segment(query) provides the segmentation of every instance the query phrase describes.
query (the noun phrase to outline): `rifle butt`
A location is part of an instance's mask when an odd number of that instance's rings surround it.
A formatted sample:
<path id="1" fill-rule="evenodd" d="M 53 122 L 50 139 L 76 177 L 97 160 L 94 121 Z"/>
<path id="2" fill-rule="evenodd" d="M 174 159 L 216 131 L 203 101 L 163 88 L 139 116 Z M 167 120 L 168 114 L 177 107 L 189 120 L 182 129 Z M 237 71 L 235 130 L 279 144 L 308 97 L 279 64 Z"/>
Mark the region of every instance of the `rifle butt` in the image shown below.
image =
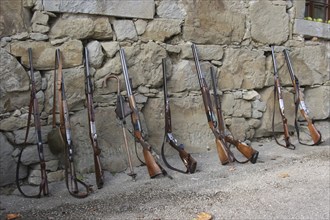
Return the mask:
<path id="1" fill-rule="evenodd" d="M 162 174 L 162 171 L 158 164 L 156 162 L 153 156 L 150 151 L 144 148 L 143 149 L 143 156 L 144 154 L 145 163 L 147 167 L 150 178 L 154 178 L 159 175 Z"/>
<path id="2" fill-rule="evenodd" d="M 189 154 L 184 150 L 180 150 L 179 153 L 179 155 L 180 157 L 187 169 L 187 173 L 194 173 L 196 170 L 197 165 L 197 161 Z"/>
<path id="3" fill-rule="evenodd" d="M 102 188 L 104 183 L 103 172 L 101 168 L 101 165 L 99 156 L 94 154 L 94 162 L 95 172 L 96 182 L 98 189 L 101 189 Z"/>
<path id="4" fill-rule="evenodd" d="M 307 127 L 308 127 L 311 137 L 313 141 L 314 145 L 316 145 L 320 143 L 321 143 L 321 138 L 322 140 L 320 132 L 318 131 L 314 125 L 315 124 L 309 123 L 308 123 Z"/>
<path id="5" fill-rule="evenodd" d="M 45 196 L 49 195 L 49 190 L 48 185 L 47 174 L 44 166 L 42 169 L 41 167 L 41 175 L 42 179 L 43 183 L 42 181 L 42 187 L 41 185 L 43 193 Z"/>
<path id="6" fill-rule="evenodd" d="M 250 146 L 246 145 L 242 143 L 238 143 L 236 147 L 246 158 L 250 160 L 251 163 L 255 164 L 257 160 L 259 153 L 259 152 L 255 150 Z"/>
<path id="7" fill-rule="evenodd" d="M 222 165 L 225 165 L 229 163 L 230 161 L 227 153 L 223 142 L 217 138 L 215 141 L 216 143 L 217 148 L 218 156 Z"/>

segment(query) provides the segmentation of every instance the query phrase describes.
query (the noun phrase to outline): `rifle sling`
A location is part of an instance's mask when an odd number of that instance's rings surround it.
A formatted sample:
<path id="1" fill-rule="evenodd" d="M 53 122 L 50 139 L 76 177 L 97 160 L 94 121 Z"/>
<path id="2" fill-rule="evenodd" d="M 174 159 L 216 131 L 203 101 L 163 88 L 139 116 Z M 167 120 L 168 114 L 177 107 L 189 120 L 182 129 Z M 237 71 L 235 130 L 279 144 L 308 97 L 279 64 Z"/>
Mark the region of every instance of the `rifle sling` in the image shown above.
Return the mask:
<path id="1" fill-rule="evenodd" d="M 187 173 L 189 172 L 188 168 L 186 171 L 181 170 L 170 165 L 166 159 L 165 154 L 165 149 L 164 151 L 166 139 L 167 134 L 165 132 L 164 137 L 161 149 L 161 155 L 164 162 L 166 166 L 172 170 L 182 173 L 188 174 Z"/>
<path id="2" fill-rule="evenodd" d="M 32 112 L 32 108 L 34 104 L 32 95 L 31 95 L 30 99 L 27 126 L 24 143 L 24 147 L 21 150 L 19 154 L 18 159 L 16 170 L 16 184 L 17 188 L 21 194 L 25 197 L 30 198 L 40 198 L 41 196 L 41 194 L 45 187 L 46 182 L 45 179 L 42 178 L 41 182 L 39 186 L 39 193 L 35 195 L 28 195 L 22 191 L 19 181 L 19 173 L 21 162 L 21 158 L 23 151 L 25 148 L 27 144 L 27 140 L 30 127 L 30 124 Z M 40 161 L 40 166 L 41 164 L 41 163 L 45 163 L 45 161 Z M 32 90 L 31 93 L 32 94 Z M 41 167 L 43 167 L 42 165 Z"/>

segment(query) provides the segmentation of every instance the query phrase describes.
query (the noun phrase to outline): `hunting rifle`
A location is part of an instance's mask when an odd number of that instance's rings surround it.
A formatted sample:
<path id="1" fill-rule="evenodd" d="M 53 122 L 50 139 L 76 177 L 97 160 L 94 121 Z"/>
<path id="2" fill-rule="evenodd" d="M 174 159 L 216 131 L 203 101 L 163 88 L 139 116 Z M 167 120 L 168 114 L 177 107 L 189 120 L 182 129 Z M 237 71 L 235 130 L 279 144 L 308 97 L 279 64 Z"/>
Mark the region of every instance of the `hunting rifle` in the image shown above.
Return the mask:
<path id="1" fill-rule="evenodd" d="M 117 97 L 116 110 L 115 110 L 117 118 L 120 120 L 123 134 L 124 139 L 125 149 L 127 156 L 128 163 L 129 165 L 130 173 L 127 174 L 132 177 L 133 180 L 135 180 L 137 174 L 134 171 L 131 158 L 131 154 L 129 149 L 128 144 L 126 132 L 126 122 L 125 117 L 129 115 L 131 113 L 130 109 L 125 111 L 126 104 L 123 97 L 120 93 L 120 80 L 118 76 L 111 74 L 105 78 L 104 81 L 105 86 L 107 86 L 107 81 L 112 78 L 113 80 L 114 78 L 117 82 Z"/>
<path id="2" fill-rule="evenodd" d="M 221 104 L 219 94 L 218 96 L 216 82 L 217 82 L 213 67 L 210 67 L 210 70 L 213 88 L 214 98 L 217 116 L 218 122 L 218 129 L 220 133 L 221 136 L 224 136 L 224 140 L 229 143 L 234 145 L 250 162 L 254 164 L 257 160 L 259 152 L 255 150 L 250 146 L 247 145 L 236 139 L 225 130 L 226 129 L 223 117 Z"/>
<path id="3" fill-rule="evenodd" d="M 94 158 L 94 162 L 95 174 L 96 182 L 98 189 L 102 188 L 104 183 L 104 179 L 100 158 L 101 149 L 99 147 L 97 137 L 95 122 L 95 114 L 93 100 L 93 84 L 91 78 L 89 64 L 89 54 L 88 49 L 89 48 L 85 47 L 84 51 L 85 77 L 85 91 L 87 103 L 87 107 L 89 124 L 89 134 L 92 145 Z"/>
<path id="4" fill-rule="evenodd" d="M 88 196 L 92 188 L 81 180 L 77 178 L 75 169 L 74 160 L 74 147 L 72 139 L 71 130 L 70 120 L 69 115 L 69 111 L 66 96 L 64 82 L 64 77 L 62 73 L 63 72 L 59 72 L 58 77 L 58 90 L 60 118 L 60 127 L 62 132 L 62 136 L 63 136 L 66 142 L 65 149 L 65 175 L 66 185 L 69 192 L 73 197 L 80 198 L 84 198 Z M 58 60 L 61 60 L 61 54 L 59 49 L 56 49 L 56 55 L 59 57 Z M 78 184 L 79 184 L 85 188 L 85 192 L 79 191 Z"/>
<path id="5" fill-rule="evenodd" d="M 41 181 L 39 187 L 39 193 L 35 195 L 28 195 L 23 192 L 20 186 L 19 179 L 19 170 L 21 162 L 21 159 L 24 147 L 20 152 L 18 159 L 16 173 L 16 184 L 19 191 L 24 197 L 31 198 L 40 198 L 42 193 L 45 196 L 49 195 L 48 183 L 46 169 L 45 158 L 44 160 L 43 144 L 41 130 L 40 115 L 38 105 L 38 100 L 36 96 L 36 87 L 34 75 L 34 71 L 32 57 L 32 49 L 28 47 L 28 52 L 30 71 L 31 89 L 31 93 L 29 107 L 29 111 L 27 125 L 27 129 L 26 131 L 24 145 L 26 145 L 29 132 L 31 117 L 33 110 L 34 121 L 36 133 L 37 141 L 37 148 L 39 159 L 40 168 L 41 174 Z"/>
<path id="6" fill-rule="evenodd" d="M 132 92 L 130 80 L 128 74 L 125 56 L 124 50 L 122 47 L 120 50 L 120 55 L 122 68 L 125 81 L 126 88 L 129 106 L 132 110 L 131 115 L 131 120 L 133 127 L 134 132 L 133 133 L 136 141 L 141 144 L 143 150 L 143 154 L 148 171 L 151 178 L 153 178 L 162 174 L 171 178 L 166 171 L 156 160 L 158 156 L 149 143 L 145 139 L 143 136 L 139 113 L 135 100 L 135 98 Z"/>
<path id="7" fill-rule="evenodd" d="M 169 101 L 167 89 L 166 70 L 166 58 L 162 59 L 163 78 L 164 86 L 164 95 L 165 117 L 165 129 L 164 140 L 161 153 L 163 160 L 167 167 L 173 170 L 183 173 L 194 173 L 196 169 L 197 163 L 195 159 L 188 153 L 184 150 L 184 145 L 182 144 L 178 144 L 178 142 L 174 137 L 172 132 L 171 119 L 171 114 Z M 164 153 L 164 149 L 165 141 L 169 143 L 172 147 L 178 151 L 181 159 L 187 170 L 183 171 L 174 167 L 171 166 L 167 161 Z"/>
<path id="8" fill-rule="evenodd" d="M 306 145 L 308 144 L 306 144 L 301 142 L 299 136 L 299 130 L 297 116 L 297 112 L 299 108 L 301 114 L 305 119 L 307 122 L 307 126 L 311 136 L 313 143 L 312 145 L 317 145 L 321 143 L 322 141 L 322 137 L 320 131 L 317 130 L 312 120 L 309 116 L 309 111 L 306 106 L 304 100 L 304 96 L 300 88 L 299 81 L 294 72 L 290 59 L 288 51 L 284 48 L 284 54 L 287 65 L 292 83 L 295 93 L 294 92 L 295 113 L 295 128 L 296 130 L 299 143 Z"/>
<path id="9" fill-rule="evenodd" d="M 225 136 L 224 131 L 220 131 L 218 127 L 218 123 L 222 123 L 222 127 L 224 128 L 223 119 L 219 122 L 216 121 L 216 117 L 214 113 L 211 98 L 210 92 L 206 82 L 205 77 L 201 70 L 201 68 L 198 57 L 197 49 L 195 44 L 192 44 L 192 50 L 196 68 L 196 70 L 198 77 L 204 105 L 205 111 L 210 129 L 211 129 L 216 139 L 216 142 L 218 154 L 220 160 L 223 165 L 227 164 L 227 163 L 236 161 L 240 163 L 244 163 L 250 161 L 255 164 L 258 156 L 258 152 L 251 147 L 244 144 L 239 141 Z M 243 162 L 237 160 L 227 144 L 227 142 L 234 144 L 239 151 L 248 159 Z"/>
<path id="10" fill-rule="evenodd" d="M 284 108 L 284 102 L 281 89 L 281 86 L 278 74 L 277 65 L 274 49 L 274 46 L 271 46 L 272 56 L 274 71 L 274 108 L 272 120 L 272 130 L 274 138 L 277 144 L 283 147 L 294 150 L 296 148 L 295 147 L 290 141 L 289 131 L 288 126 L 287 118 L 285 117 Z M 275 135 L 274 127 L 275 121 L 275 109 L 276 97 L 278 98 L 279 108 L 283 126 L 284 133 L 284 137 L 285 145 L 280 143 L 277 139 Z"/>

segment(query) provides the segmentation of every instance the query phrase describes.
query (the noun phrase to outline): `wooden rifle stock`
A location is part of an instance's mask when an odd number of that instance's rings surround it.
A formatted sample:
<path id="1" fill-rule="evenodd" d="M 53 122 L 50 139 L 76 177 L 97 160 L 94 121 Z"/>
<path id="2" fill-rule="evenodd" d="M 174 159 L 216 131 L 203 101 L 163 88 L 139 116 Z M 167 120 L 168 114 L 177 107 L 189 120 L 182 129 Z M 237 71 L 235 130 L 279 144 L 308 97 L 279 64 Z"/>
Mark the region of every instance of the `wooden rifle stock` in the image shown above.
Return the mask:
<path id="1" fill-rule="evenodd" d="M 284 136 L 285 145 L 282 144 L 278 142 L 275 136 L 274 125 L 275 109 L 274 110 L 273 114 L 272 127 L 274 137 L 277 144 L 279 144 L 279 145 L 290 149 L 290 146 L 292 146 L 292 149 L 295 149 L 295 147 L 290 141 L 289 128 L 288 130 L 287 118 L 285 117 L 284 110 L 284 103 L 282 95 L 281 86 L 278 74 L 277 68 L 277 64 L 274 50 L 274 46 L 271 46 L 272 56 L 274 71 L 274 108 L 275 108 L 275 104 L 276 94 L 278 99 L 279 104 L 279 108 L 283 126 Z"/>
<path id="2" fill-rule="evenodd" d="M 89 134 L 93 150 L 94 160 L 94 165 L 96 182 L 98 189 L 102 188 L 104 183 L 104 179 L 100 158 L 101 149 L 100 149 L 98 144 L 97 137 L 95 122 L 95 115 L 93 103 L 93 87 L 90 73 L 89 64 L 89 55 L 87 47 L 86 47 L 84 51 L 84 55 L 85 61 L 84 59 L 85 69 L 85 91 L 87 103 L 88 118 L 89 124 Z"/>
<path id="3" fill-rule="evenodd" d="M 214 69 L 210 66 L 210 70 L 212 82 L 213 87 L 214 97 L 216 108 L 218 122 L 218 126 L 220 134 L 224 136 L 224 140 L 229 143 L 234 145 L 249 161 L 254 164 L 257 160 L 259 152 L 255 150 L 250 146 L 247 145 L 241 142 L 226 134 L 225 133 L 225 129 L 226 129 L 223 117 L 222 111 L 221 104 L 218 93 L 217 94 L 216 75 L 215 77 Z"/>
<path id="4" fill-rule="evenodd" d="M 165 117 L 165 139 L 170 145 L 171 146 L 179 152 L 179 155 L 181 159 L 187 170 L 186 169 L 185 173 L 194 173 L 196 169 L 197 163 L 195 159 L 188 153 L 184 150 L 184 145 L 182 144 L 178 144 L 178 142 L 174 137 L 172 133 L 171 118 L 171 113 L 168 95 L 167 89 L 166 70 L 166 58 L 162 59 L 163 80 L 164 86 L 164 95 Z M 171 166 L 169 164 L 166 160 L 164 153 L 164 144 L 163 142 L 162 151 L 162 156 L 165 163 L 170 169 L 180 172 L 182 172 L 182 171 Z"/>
<path id="5" fill-rule="evenodd" d="M 202 73 L 198 57 L 197 49 L 195 44 L 191 44 L 196 70 L 198 77 L 204 105 L 205 111 L 210 129 L 211 129 L 216 139 L 215 141 L 216 143 L 217 148 L 218 156 L 222 165 L 229 164 L 227 163 L 231 162 L 231 158 L 229 157 L 230 151 L 223 138 L 216 127 L 217 127 L 214 113 L 209 90 L 206 84 L 204 75 Z"/>
<path id="6" fill-rule="evenodd" d="M 135 99 L 133 94 L 132 91 L 129 79 L 126 62 L 124 51 L 121 47 L 120 51 L 120 55 L 123 73 L 125 80 L 125 82 L 127 93 L 129 105 L 132 111 L 131 116 L 131 121 L 133 126 L 135 139 L 140 143 L 143 148 L 143 153 L 145 161 L 149 174 L 150 177 L 153 178 L 161 174 L 167 175 L 165 174 L 167 174 L 165 170 L 157 163 L 154 157 L 155 153 L 152 148 L 150 144 L 144 140 L 142 133 L 142 129 L 139 116 L 139 111 L 136 105 Z"/>
<path id="7" fill-rule="evenodd" d="M 312 145 L 316 145 L 322 142 L 322 139 L 321 134 L 316 128 L 312 121 L 308 115 L 308 110 L 305 105 L 303 93 L 302 92 L 299 85 L 299 81 L 294 72 L 290 59 L 288 52 L 285 48 L 284 50 L 284 54 L 287 65 L 292 83 L 293 87 L 294 87 L 295 95 L 294 101 L 296 106 L 296 112 L 299 107 L 301 115 L 304 117 L 307 122 L 307 126 L 314 144 Z M 297 117 L 295 117 L 295 122 L 298 138 L 299 140 L 299 130 L 297 121 Z M 301 144 L 300 140 L 299 141 Z"/>

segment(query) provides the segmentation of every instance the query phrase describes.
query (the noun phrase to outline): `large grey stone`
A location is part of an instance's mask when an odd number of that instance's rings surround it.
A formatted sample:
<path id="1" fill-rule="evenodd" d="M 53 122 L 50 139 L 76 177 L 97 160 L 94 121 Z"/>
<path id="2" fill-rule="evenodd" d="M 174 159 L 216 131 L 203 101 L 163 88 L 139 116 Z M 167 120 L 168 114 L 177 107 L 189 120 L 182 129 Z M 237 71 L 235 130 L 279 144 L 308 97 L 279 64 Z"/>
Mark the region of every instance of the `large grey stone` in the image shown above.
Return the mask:
<path id="1" fill-rule="evenodd" d="M 131 1 L 109 0 L 105 1 L 93 0 L 84 0 L 80 1 L 74 0 L 44 0 L 43 2 L 44 10 L 48 11 L 59 12 L 79 13 L 94 14 L 100 14 L 104 15 L 120 17 L 141 18 L 152 19 L 154 15 L 155 11 L 155 5 L 154 0 L 139 0 Z"/>
<path id="2" fill-rule="evenodd" d="M 87 47 L 89 55 L 89 65 L 93 67 L 97 68 L 101 67 L 103 62 L 104 56 L 104 54 L 102 50 L 101 43 L 98 41 L 94 40 L 94 41 L 89 42 L 86 47 Z"/>
<path id="3" fill-rule="evenodd" d="M 157 15 L 162 18 L 179 19 L 184 19 L 185 13 L 184 9 L 180 7 L 179 2 L 180 1 L 172 0 L 162 0 L 157 8 Z"/>
<path id="4" fill-rule="evenodd" d="M 225 7 L 225 3 L 222 1 L 210 1 L 198 0 L 194 1 L 188 0 L 184 0 L 182 3 L 187 13 L 184 26 L 183 27 L 183 39 L 187 41 L 191 41 L 200 44 L 228 44 L 232 42 L 242 42 L 245 30 L 245 15 L 239 12 L 235 12 L 231 11 Z"/>
<path id="5" fill-rule="evenodd" d="M 263 51 L 244 49 L 237 49 L 229 48 L 225 50 L 225 58 L 223 61 L 223 65 L 220 69 L 219 85 L 219 89 L 223 90 L 240 89 L 257 89 L 263 88 L 266 76 L 265 71 L 265 56 L 263 55 Z"/>
<path id="6" fill-rule="evenodd" d="M 21 62 L 24 66 L 29 67 L 29 63 L 27 49 L 30 48 L 32 49 L 33 63 L 35 70 L 45 70 L 54 69 L 55 51 L 57 47 L 61 50 L 63 59 L 63 68 L 68 68 L 77 66 L 82 64 L 82 54 L 83 46 L 81 41 L 77 40 L 70 40 L 58 47 L 53 46 L 48 42 L 26 42 L 22 41 L 18 42 L 14 42 L 11 44 L 10 51 L 15 57 L 21 57 Z"/>
<path id="7" fill-rule="evenodd" d="M 113 34 L 111 26 L 108 18 L 106 17 L 91 16 L 85 15 L 76 15 L 67 14 L 56 20 L 56 21 L 50 30 L 49 35 L 50 39 L 69 37 L 73 39 L 84 39 L 88 38 L 97 39 L 112 39 Z"/>
<path id="8" fill-rule="evenodd" d="M 301 19 L 295 19 L 293 33 L 296 34 L 303 35 L 307 37 L 318 37 L 330 40 L 330 31 L 329 24 Z"/>
<path id="9" fill-rule="evenodd" d="M 28 30 L 28 19 L 26 19 L 28 16 L 28 10 L 24 8 L 21 2 L 23 2 L 20 0 L 2 0 L 1 2 L 0 31 L 0 37 L 7 36 L 26 31 Z"/>
<path id="10" fill-rule="evenodd" d="M 125 49 L 128 68 L 129 75 L 132 79 L 133 89 L 141 85 L 151 85 L 151 87 L 159 87 L 162 83 L 162 65 L 161 67 L 162 59 L 167 56 L 166 50 L 159 45 L 153 42 L 148 42 L 144 47 L 139 50 L 135 47 L 124 47 Z"/>
<path id="11" fill-rule="evenodd" d="M 114 30 L 118 41 L 131 40 L 136 41 L 137 39 L 137 34 L 133 21 L 129 20 L 114 20 L 113 23 Z"/>
<path id="12" fill-rule="evenodd" d="M 309 117 L 313 119 L 319 120 L 328 119 L 330 116 L 330 101 L 329 103 L 330 97 L 330 86 L 328 85 L 329 86 L 323 85 L 325 86 L 320 86 L 313 88 L 306 88 L 304 94 L 305 92 L 305 103 L 307 108 L 310 112 Z"/>
<path id="13" fill-rule="evenodd" d="M 0 145 L 1 143 L 0 150 L 0 186 L 4 186 L 8 184 L 14 183 L 16 178 L 16 163 L 12 156 L 11 155 L 14 150 L 14 148 L 8 141 L 5 135 L 1 133 L 0 134 Z M 23 166 L 21 166 L 20 171 L 20 178 L 25 178 L 27 175 L 27 167 Z"/>
<path id="14" fill-rule="evenodd" d="M 182 21 L 178 19 L 172 19 L 158 18 L 149 22 L 147 26 L 145 31 L 142 36 L 144 39 L 164 42 L 165 40 L 170 38 L 173 36 L 180 34 L 181 30 L 181 25 Z"/>
<path id="15" fill-rule="evenodd" d="M 279 45 L 287 40 L 289 35 L 289 18 L 286 12 L 286 7 L 281 5 L 274 5 L 269 1 L 257 0 L 259 1 L 251 1 L 249 11 L 251 19 L 251 36 L 254 41 L 266 44 L 275 44 Z"/>
<path id="16" fill-rule="evenodd" d="M 29 77 L 27 73 L 18 61 L 4 49 L 0 47 L 0 57 L 1 55 L 0 64 L 0 112 L 11 111 L 17 107 L 21 107 L 28 103 L 28 99 L 24 101 L 28 96 L 29 85 L 30 81 Z"/>

